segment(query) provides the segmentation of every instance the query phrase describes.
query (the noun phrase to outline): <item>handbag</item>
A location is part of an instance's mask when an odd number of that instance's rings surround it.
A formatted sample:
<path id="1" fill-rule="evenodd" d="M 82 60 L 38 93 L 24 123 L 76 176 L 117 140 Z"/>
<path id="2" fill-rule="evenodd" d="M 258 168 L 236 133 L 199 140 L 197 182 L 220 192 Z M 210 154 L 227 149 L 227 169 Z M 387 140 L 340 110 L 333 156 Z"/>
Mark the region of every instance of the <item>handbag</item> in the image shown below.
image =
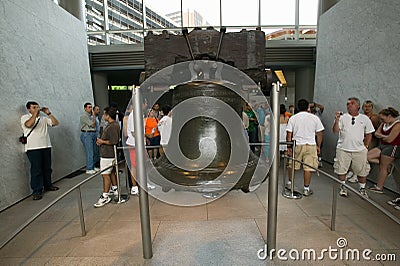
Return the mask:
<path id="1" fill-rule="evenodd" d="M 23 136 L 25 135 L 23 133 L 22 136 L 19 137 L 19 142 L 23 144 L 27 144 L 27 139 L 32 132 L 39 122 L 40 118 L 39 118 L 34 125 L 30 131 L 27 136 Z"/>

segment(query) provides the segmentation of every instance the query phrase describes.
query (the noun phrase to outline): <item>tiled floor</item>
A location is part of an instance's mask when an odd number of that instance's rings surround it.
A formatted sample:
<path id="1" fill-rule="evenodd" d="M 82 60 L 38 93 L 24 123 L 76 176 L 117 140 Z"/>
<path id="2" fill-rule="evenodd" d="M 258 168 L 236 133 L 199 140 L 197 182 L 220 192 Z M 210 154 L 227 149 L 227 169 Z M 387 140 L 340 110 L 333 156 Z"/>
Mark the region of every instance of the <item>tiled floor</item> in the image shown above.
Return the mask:
<path id="1" fill-rule="evenodd" d="M 82 237 L 75 191 L 58 202 L 0 250 L 0 265 L 267 265 L 289 265 L 293 264 L 308 265 L 319 263 L 326 265 L 397 265 L 400 260 L 400 226 L 385 216 L 378 210 L 354 194 L 350 194 L 350 198 L 338 198 L 337 207 L 336 230 L 330 231 L 332 194 L 332 181 L 325 177 L 314 175 L 312 181 L 313 195 L 299 200 L 287 199 L 279 194 L 278 201 L 276 248 L 287 252 L 271 261 L 258 259 L 257 252 L 264 247 L 267 237 L 268 181 L 254 192 L 231 191 L 221 198 L 212 202 L 204 200 L 205 204 L 194 207 L 181 207 L 168 204 L 150 197 L 149 201 L 150 209 L 153 258 L 146 261 L 143 257 L 138 197 L 132 197 L 124 204 L 109 204 L 101 208 L 94 208 L 93 204 L 98 198 L 102 185 L 101 177 L 97 177 L 82 186 L 86 231 L 86 236 Z M 0 213 L 0 242 L 4 239 L 45 205 L 88 176 L 82 175 L 69 179 L 64 179 L 56 184 L 62 188 L 56 192 L 47 192 L 42 201 L 33 201 L 29 198 L 14 206 Z M 345 254 L 349 249 L 362 251 L 367 248 L 372 250 L 372 256 L 379 254 L 395 254 L 397 261 L 390 262 L 358 260 L 346 260 Z M 371 197 L 399 218 L 400 212 L 385 203 L 395 195 L 387 192 L 382 195 L 369 193 Z M 167 196 L 184 201 L 189 194 L 171 190 Z M 319 261 L 323 249 L 339 249 L 336 253 L 332 251 L 331 256 L 342 253 L 344 258 L 330 259 L 328 251 L 323 254 L 323 259 Z M 302 251 L 316 250 L 316 259 L 301 259 Z M 295 184 L 299 191 L 302 187 L 302 174 L 297 172 Z M 338 248 L 337 241 L 341 237 L 347 241 L 347 247 Z M 297 250 L 300 260 L 294 260 Z M 157 193 L 164 193 L 159 187 Z M 332 173 L 331 168 L 323 169 Z"/>

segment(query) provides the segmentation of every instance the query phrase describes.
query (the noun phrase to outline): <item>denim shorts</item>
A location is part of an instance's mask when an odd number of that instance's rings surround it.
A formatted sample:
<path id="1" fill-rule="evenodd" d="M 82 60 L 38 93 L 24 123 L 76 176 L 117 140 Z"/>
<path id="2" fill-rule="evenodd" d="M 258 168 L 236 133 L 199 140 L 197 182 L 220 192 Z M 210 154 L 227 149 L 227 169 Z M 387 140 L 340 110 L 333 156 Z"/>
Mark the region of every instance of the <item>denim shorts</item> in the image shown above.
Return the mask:
<path id="1" fill-rule="evenodd" d="M 379 148 L 381 150 L 381 154 L 397 159 L 400 158 L 400 150 L 397 145 L 380 145 Z"/>

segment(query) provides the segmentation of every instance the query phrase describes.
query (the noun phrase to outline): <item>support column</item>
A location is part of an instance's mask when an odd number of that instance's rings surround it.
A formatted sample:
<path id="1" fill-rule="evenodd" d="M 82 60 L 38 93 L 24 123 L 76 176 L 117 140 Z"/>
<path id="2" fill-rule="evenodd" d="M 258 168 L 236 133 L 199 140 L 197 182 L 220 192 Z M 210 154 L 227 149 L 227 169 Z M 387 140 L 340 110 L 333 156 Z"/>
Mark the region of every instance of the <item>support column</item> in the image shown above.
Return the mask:
<path id="1" fill-rule="evenodd" d="M 108 84 L 108 78 L 106 73 L 98 72 L 94 72 L 92 75 L 92 81 L 94 100 L 94 104 L 99 105 L 101 111 L 106 107 L 109 105 Z"/>
<path id="2" fill-rule="evenodd" d="M 300 15 L 299 14 L 300 0 L 296 0 L 295 3 L 295 40 L 298 41 L 299 39 L 299 19 Z"/>
<path id="3" fill-rule="evenodd" d="M 301 99 L 305 99 L 309 101 L 310 102 L 312 102 L 314 98 L 314 94 L 315 72 L 315 67 L 308 67 L 306 68 L 302 68 L 296 69 L 295 78 L 295 103 L 297 104 L 298 100 Z"/>
<path id="4" fill-rule="evenodd" d="M 83 0 L 59 0 L 59 5 L 71 14 L 83 22 L 86 23 L 85 10 L 85 1 Z"/>

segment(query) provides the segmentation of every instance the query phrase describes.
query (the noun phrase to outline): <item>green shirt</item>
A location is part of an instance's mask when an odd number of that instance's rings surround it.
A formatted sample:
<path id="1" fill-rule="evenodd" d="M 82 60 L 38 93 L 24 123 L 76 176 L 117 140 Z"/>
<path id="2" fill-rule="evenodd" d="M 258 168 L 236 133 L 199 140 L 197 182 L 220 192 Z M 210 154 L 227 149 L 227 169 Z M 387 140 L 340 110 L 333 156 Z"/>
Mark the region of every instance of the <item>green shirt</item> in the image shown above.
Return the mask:
<path id="1" fill-rule="evenodd" d="M 81 115 L 80 120 L 80 130 L 83 131 L 91 131 L 95 132 L 97 128 L 89 126 L 93 123 L 93 119 L 89 113 L 85 112 Z"/>
<path id="2" fill-rule="evenodd" d="M 254 112 L 253 111 L 253 110 L 248 111 L 244 110 L 244 111 L 248 117 L 249 119 L 249 125 L 248 130 L 249 132 L 253 132 L 255 129 L 255 120 L 251 120 L 252 118 L 256 119 L 256 116 Z"/>

